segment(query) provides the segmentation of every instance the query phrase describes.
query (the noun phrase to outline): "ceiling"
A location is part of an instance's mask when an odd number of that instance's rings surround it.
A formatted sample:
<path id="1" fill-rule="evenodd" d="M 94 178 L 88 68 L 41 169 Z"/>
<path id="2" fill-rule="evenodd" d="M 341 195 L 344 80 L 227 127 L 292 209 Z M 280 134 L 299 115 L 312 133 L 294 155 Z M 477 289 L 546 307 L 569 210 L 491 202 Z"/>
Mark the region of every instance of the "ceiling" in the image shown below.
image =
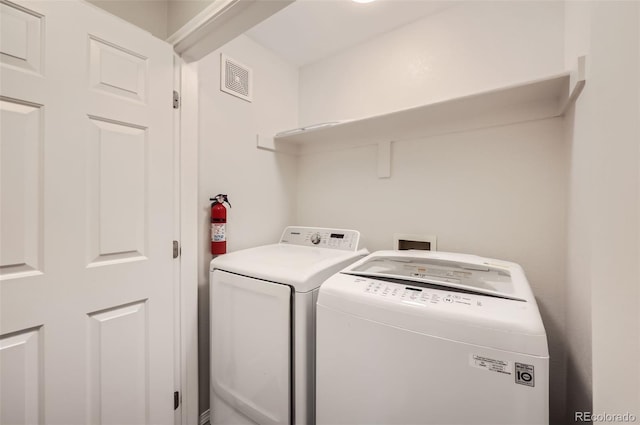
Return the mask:
<path id="1" fill-rule="evenodd" d="M 302 66 L 330 56 L 366 40 L 455 5 L 455 1 L 417 0 L 378 0 L 367 4 L 357 3 L 350 0 L 297 0 L 279 12 L 247 31 L 246 35 L 265 47 L 275 52 L 284 59 L 298 66 Z"/>

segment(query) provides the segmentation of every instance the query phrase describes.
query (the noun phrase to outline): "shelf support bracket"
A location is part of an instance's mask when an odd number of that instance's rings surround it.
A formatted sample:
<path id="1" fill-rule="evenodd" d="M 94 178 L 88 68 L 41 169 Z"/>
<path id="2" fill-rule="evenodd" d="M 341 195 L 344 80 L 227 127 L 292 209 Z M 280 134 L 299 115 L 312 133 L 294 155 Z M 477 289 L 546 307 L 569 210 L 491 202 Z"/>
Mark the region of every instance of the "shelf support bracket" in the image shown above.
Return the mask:
<path id="1" fill-rule="evenodd" d="M 282 153 L 291 155 L 295 156 L 299 155 L 299 150 L 298 146 L 285 142 L 279 141 L 277 143 L 274 137 L 268 137 L 257 134 L 256 137 L 256 145 L 257 149 L 277 153 Z"/>
<path id="2" fill-rule="evenodd" d="M 586 56 L 579 56 L 577 63 L 577 69 L 573 72 L 571 72 L 570 79 L 571 88 L 569 94 L 561 106 L 559 113 L 559 115 L 564 115 L 570 107 L 574 104 L 581 93 L 586 83 Z"/>
<path id="3" fill-rule="evenodd" d="M 276 146 L 275 145 L 275 141 L 273 137 L 268 137 L 262 136 L 258 133 L 256 136 L 256 147 L 259 149 L 265 150 L 273 152 L 277 152 Z"/>
<path id="4" fill-rule="evenodd" d="M 391 151 L 392 141 L 383 141 L 378 143 L 378 152 L 377 154 L 378 158 L 377 170 L 378 178 L 391 178 Z"/>

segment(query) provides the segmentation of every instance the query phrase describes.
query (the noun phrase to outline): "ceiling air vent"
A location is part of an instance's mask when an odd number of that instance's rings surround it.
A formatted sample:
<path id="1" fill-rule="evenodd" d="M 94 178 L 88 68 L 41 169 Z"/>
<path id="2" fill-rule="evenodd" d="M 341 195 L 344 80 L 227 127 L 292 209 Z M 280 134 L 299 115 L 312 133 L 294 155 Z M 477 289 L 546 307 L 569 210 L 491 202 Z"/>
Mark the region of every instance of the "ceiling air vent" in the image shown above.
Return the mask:
<path id="1" fill-rule="evenodd" d="M 230 58 L 223 54 L 221 54 L 221 74 L 220 89 L 222 91 L 250 102 L 252 101 L 252 70 L 244 65 L 235 60 Z"/>

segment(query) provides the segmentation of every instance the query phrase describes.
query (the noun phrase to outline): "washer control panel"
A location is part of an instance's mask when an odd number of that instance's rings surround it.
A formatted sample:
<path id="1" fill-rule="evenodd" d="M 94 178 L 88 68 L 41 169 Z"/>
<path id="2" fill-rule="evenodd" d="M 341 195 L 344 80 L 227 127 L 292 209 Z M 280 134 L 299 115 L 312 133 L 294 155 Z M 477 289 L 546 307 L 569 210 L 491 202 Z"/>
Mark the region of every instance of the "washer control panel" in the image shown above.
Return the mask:
<path id="1" fill-rule="evenodd" d="M 286 228 L 281 238 L 280 243 L 285 244 L 307 246 L 357 252 L 360 235 L 358 231 L 352 230 L 305 227 L 291 226 Z"/>
<path id="2" fill-rule="evenodd" d="M 469 294 L 443 290 L 436 290 L 428 288 L 424 288 L 396 283 L 388 283 L 383 281 L 364 278 L 356 278 L 355 282 L 360 284 L 364 293 L 383 298 L 387 298 L 390 301 L 401 302 L 416 305 L 450 305 L 483 307 L 482 301 L 479 297 Z"/>

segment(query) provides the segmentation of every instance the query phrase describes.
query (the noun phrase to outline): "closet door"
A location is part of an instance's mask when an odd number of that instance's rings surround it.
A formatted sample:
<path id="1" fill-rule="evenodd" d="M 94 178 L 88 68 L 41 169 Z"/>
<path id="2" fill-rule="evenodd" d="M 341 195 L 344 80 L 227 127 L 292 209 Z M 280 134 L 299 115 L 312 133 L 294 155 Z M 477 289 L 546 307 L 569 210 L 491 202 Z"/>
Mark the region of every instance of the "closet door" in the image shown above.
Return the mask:
<path id="1" fill-rule="evenodd" d="M 172 52 L 169 45 L 87 3 L 78 1 L 0 2 L 0 128 L 0 424 L 173 424 L 173 286 L 172 231 L 173 227 Z"/>

